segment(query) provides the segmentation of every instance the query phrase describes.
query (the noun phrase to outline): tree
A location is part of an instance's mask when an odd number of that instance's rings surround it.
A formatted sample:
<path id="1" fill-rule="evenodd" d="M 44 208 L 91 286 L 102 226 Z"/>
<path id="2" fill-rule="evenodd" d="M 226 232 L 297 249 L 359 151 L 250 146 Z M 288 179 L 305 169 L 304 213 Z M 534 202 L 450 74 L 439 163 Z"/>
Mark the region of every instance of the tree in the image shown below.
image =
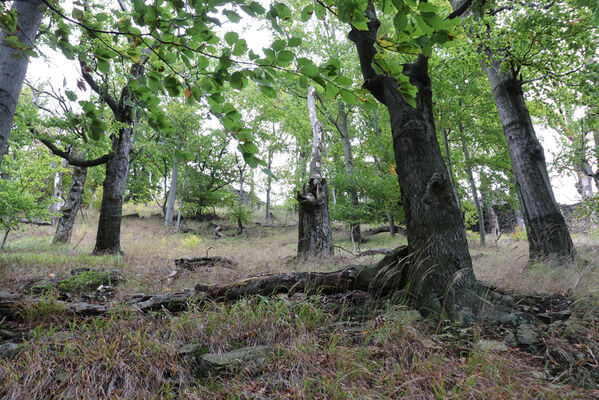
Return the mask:
<path id="1" fill-rule="evenodd" d="M 33 52 L 34 43 L 45 9 L 44 3 L 39 0 L 27 0 L 25 1 L 15 1 L 10 11 L 5 10 L 5 2 L 0 7 L 0 24 L 1 28 L 0 37 L 0 166 L 2 162 L 2 158 L 6 151 L 7 142 L 13 125 L 14 114 L 28 66 L 29 58 Z"/>
<path id="2" fill-rule="evenodd" d="M 299 206 L 298 235 L 298 257 L 324 257 L 333 255 L 333 244 L 328 207 L 328 190 L 326 180 L 323 175 L 322 162 L 322 153 L 324 145 L 324 130 L 316 114 L 316 95 L 314 87 L 309 86 L 307 100 L 309 117 L 313 132 L 312 149 L 308 182 L 303 186 L 302 191 L 297 193 L 297 198 Z"/>
<path id="3" fill-rule="evenodd" d="M 381 24 L 376 15 L 374 4 L 370 0 L 366 8 L 367 29 L 358 29 L 353 25 L 348 38 L 355 44 L 359 57 L 365 88 L 369 90 L 376 99 L 387 107 L 390 117 L 396 166 L 406 218 L 410 259 L 406 270 L 401 273 L 402 279 L 397 284 L 410 289 L 421 309 L 430 313 L 446 313 L 453 318 L 463 317 L 474 318 L 481 305 L 477 282 L 473 272 L 462 218 L 438 144 L 433 116 L 431 83 L 428 73 L 428 56 L 422 53 L 431 51 L 428 40 L 415 61 L 386 73 L 378 67 L 379 73 L 372 66 L 375 61 L 379 65 L 386 60 L 376 50 L 377 33 Z M 406 78 L 415 89 L 415 98 L 411 98 L 401 87 Z M 428 3 L 419 4 L 428 4 L 420 9 L 436 8 Z M 397 15 L 404 15 L 409 11 L 400 9 Z M 402 32 L 398 30 L 397 34 L 401 38 Z"/>
<path id="4" fill-rule="evenodd" d="M 560 60 L 551 50 L 563 52 L 564 43 L 573 51 L 580 51 L 580 41 L 575 37 L 586 36 L 580 27 L 568 23 L 574 9 L 571 4 L 553 3 L 543 5 L 494 2 L 491 6 L 475 7 L 473 14 L 479 24 L 474 35 L 477 39 L 476 45 L 483 56 L 482 66 L 488 77 L 509 149 L 516 186 L 528 235 L 530 259 L 546 258 L 556 264 L 561 260 L 573 258 L 575 251 L 566 223 L 558 208 L 550 183 L 543 149 L 536 136 L 529 110 L 526 104 L 523 90 L 525 66 L 538 65 L 544 77 L 564 73 L 566 66 L 571 69 L 571 60 Z M 506 28 L 520 37 L 512 43 L 506 40 L 503 34 Z M 455 7 L 461 2 L 451 1 Z M 561 31 L 566 27 L 566 32 Z"/>

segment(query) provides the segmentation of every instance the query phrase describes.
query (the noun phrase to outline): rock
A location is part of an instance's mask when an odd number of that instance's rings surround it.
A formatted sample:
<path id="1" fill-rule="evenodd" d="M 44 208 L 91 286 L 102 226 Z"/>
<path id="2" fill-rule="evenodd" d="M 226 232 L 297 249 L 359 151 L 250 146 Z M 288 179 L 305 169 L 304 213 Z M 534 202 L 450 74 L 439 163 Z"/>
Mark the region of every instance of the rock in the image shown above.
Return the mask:
<path id="1" fill-rule="evenodd" d="M 0 344 L 0 357 L 12 358 L 13 357 L 19 352 L 20 346 L 17 344 L 12 342 L 8 342 L 6 343 Z"/>
<path id="2" fill-rule="evenodd" d="M 197 374 L 204 376 L 224 374 L 230 374 L 242 371 L 247 371 L 251 374 L 258 373 L 266 362 L 268 356 L 276 352 L 276 350 L 268 346 L 258 346 L 254 347 L 245 347 L 221 354 L 210 353 L 201 355 L 196 358 Z"/>
<path id="3" fill-rule="evenodd" d="M 515 336 L 513 332 L 508 332 L 503 341 L 510 347 L 517 347 L 517 341 Z"/>
<path id="4" fill-rule="evenodd" d="M 417 310 L 408 308 L 404 306 L 395 306 L 390 312 L 380 315 L 388 320 L 397 321 L 407 323 L 422 320 L 422 316 Z"/>
<path id="5" fill-rule="evenodd" d="M 533 325 L 529 323 L 523 323 L 518 326 L 516 332 L 518 344 L 530 346 L 534 346 L 540 343 L 540 335 L 538 329 Z"/>
<path id="6" fill-rule="evenodd" d="M 209 350 L 207 346 L 201 343 L 193 342 L 184 345 L 179 349 L 178 354 L 181 356 L 190 356 L 199 357 L 203 355 L 208 353 Z"/>
<path id="7" fill-rule="evenodd" d="M 481 351 L 486 352 L 490 351 L 499 352 L 504 352 L 509 351 L 509 347 L 503 342 L 493 340 L 489 340 L 481 339 L 475 343 L 475 348 Z"/>

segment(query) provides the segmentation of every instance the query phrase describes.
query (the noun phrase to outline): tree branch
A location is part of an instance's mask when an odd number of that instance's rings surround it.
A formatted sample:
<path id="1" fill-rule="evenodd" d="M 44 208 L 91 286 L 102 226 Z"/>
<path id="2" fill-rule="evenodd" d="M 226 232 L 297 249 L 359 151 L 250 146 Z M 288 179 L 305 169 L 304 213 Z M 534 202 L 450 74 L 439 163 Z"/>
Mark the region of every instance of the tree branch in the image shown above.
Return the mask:
<path id="1" fill-rule="evenodd" d="M 60 149 L 50 141 L 46 139 L 40 138 L 36 138 L 42 143 L 52 151 L 56 155 L 68 161 L 72 165 L 84 168 L 96 166 L 103 164 L 107 162 L 111 155 L 112 154 L 106 154 L 101 157 L 91 160 L 82 160 L 74 157 L 69 153 Z"/>
<path id="2" fill-rule="evenodd" d="M 82 74 L 84 79 L 88 84 L 101 98 L 110 108 L 113 111 L 114 115 L 118 115 L 119 111 L 118 105 L 116 101 L 106 92 L 103 93 L 102 89 L 100 87 L 88 71 L 90 69 L 84 61 L 79 60 Z"/>

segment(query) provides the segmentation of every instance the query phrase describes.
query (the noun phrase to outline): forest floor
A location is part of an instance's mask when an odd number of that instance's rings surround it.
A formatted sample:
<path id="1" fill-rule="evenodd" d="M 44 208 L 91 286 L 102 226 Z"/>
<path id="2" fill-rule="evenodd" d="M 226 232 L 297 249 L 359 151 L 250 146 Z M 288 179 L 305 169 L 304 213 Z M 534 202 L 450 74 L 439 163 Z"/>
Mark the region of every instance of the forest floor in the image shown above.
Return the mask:
<path id="1" fill-rule="evenodd" d="M 566 317 L 544 328 L 541 340 L 544 345 L 534 350 L 507 346 L 496 326 L 462 327 L 425 320 L 396 299 L 376 299 L 361 291 L 340 295 L 250 297 L 231 303 L 199 302 L 180 312 L 144 312 L 117 306 L 136 293 L 167 294 L 200 284 L 208 285 L 261 274 L 296 271 L 331 271 L 352 264 L 375 263 L 381 256 L 355 257 L 360 250 L 398 247 L 407 241 L 402 235 L 376 234 L 358 250 L 347 238 L 347 228 L 334 224 L 335 257 L 327 261 L 299 263 L 294 259 L 297 235 L 296 216 L 281 213 L 273 224 L 253 223 L 239 236 L 227 220 L 216 220 L 228 237 L 215 239 L 209 222 L 187 224 L 195 233 L 176 234 L 148 209 L 130 206 L 124 214 L 140 214 L 123 219 L 121 240 L 124 256 L 90 256 L 94 244 L 96 215 L 77 221 L 71 245 L 52 245 L 53 227 L 27 225 L 10 235 L 5 251 L 0 254 L 0 291 L 24 295 L 31 299 L 16 318 L 0 318 L 0 399 L 39 399 L 62 398 L 91 399 L 119 398 L 130 399 L 398 399 L 525 399 L 599 399 L 599 233 L 575 234 L 579 260 L 566 268 L 554 268 L 540 263 L 528 265 L 526 240 L 505 236 L 482 247 L 472 236 L 471 252 L 477 278 L 506 291 L 529 295 L 523 302 L 533 309 L 549 307 L 568 310 Z M 105 315 L 82 317 L 71 314 L 62 302 L 76 299 L 113 305 Z M 175 259 L 219 255 L 232 261 L 180 270 L 174 275 Z M 88 274 L 102 276 L 102 270 L 115 271 L 101 289 L 73 279 L 72 269 L 89 268 Z"/>

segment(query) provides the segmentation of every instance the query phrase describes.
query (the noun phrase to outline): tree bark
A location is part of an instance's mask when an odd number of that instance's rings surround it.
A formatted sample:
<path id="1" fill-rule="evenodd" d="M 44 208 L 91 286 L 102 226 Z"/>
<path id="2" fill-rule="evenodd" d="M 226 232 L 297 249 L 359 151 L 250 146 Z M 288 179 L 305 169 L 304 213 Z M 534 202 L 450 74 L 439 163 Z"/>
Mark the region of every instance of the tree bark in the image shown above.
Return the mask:
<path id="1" fill-rule="evenodd" d="M 130 109 L 125 111 L 119 120 L 129 126 L 120 129 L 118 136 L 112 138 L 112 152 L 106 164 L 106 176 L 103 185 L 103 191 L 95 246 L 93 253 L 97 255 L 106 254 L 121 254 L 120 237 L 123 197 L 126 185 L 129 170 L 130 156 L 130 152 L 132 148 L 131 136 L 133 120 L 131 106 L 126 106 Z"/>
<path id="2" fill-rule="evenodd" d="M 323 257 L 332 256 L 334 252 L 328 205 L 328 187 L 322 173 L 322 153 L 324 145 L 324 133 L 322 125 L 316 116 L 315 95 L 314 89 L 311 85 L 308 89 L 308 111 L 313 132 L 312 152 L 310 164 L 310 175 L 308 183 L 303 186 L 302 192 L 298 192 L 297 197 L 299 206 L 298 229 L 298 257 Z"/>
<path id="3" fill-rule="evenodd" d="M 449 178 L 458 204 L 458 206 L 461 210 L 461 201 L 457 189 L 457 185 L 455 179 L 449 146 L 449 138 L 447 129 L 443 129 L 443 136 L 444 144 L 445 158 L 447 166 Z"/>
<path id="4" fill-rule="evenodd" d="M 52 216 L 52 226 L 56 226 L 60 218 L 59 213 L 62 208 L 61 206 L 63 193 L 63 171 L 61 170 L 54 173 L 53 192 L 53 196 L 54 200 L 50 206 L 50 213 Z M 67 165 L 67 161 L 63 159 L 61 161 L 61 167 L 66 169 Z M 56 164 L 52 163 L 53 168 L 57 168 Z"/>
<path id="5" fill-rule="evenodd" d="M 354 173 L 354 162 L 349 131 L 347 122 L 348 116 L 344 103 L 341 100 L 338 104 L 338 121 L 336 124 L 340 134 L 344 153 L 344 157 L 345 171 L 350 181 L 349 193 L 352 206 L 352 212 L 350 215 L 350 239 L 355 243 L 359 243 L 363 240 L 361 236 L 361 229 L 359 219 L 359 211 L 358 213 L 359 201 L 357 191 L 357 185 Z"/>
<path id="6" fill-rule="evenodd" d="M 470 164 L 470 155 L 465 141 L 462 135 L 461 142 L 463 151 L 465 159 L 465 167 L 467 170 L 470 185 L 472 193 L 472 197 L 474 205 L 476 209 L 479 221 L 480 244 L 483 245 L 485 244 L 485 231 L 484 216 L 481 204 L 478 197 L 478 193 L 471 165 Z M 463 128 L 464 127 L 460 126 L 460 133 L 463 134 Z"/>
<path id="7" fill-rule="evenodd" d="M 167 227 L 172 226 L 173 222 L 174 214 L 174 209 L 176 198 L 177 187 L 178 173 L 178 160 L 176 156 L 174 158 L 172 171 L 171 178 L 171 183 L 165 213 L 165 220 L 164 225 Z"/>
<path id="8" fill-rule="evenodd" d="M 76 166 L 74 165 L 70 189 L 64 204 L 61 210 L 61 215 L 58 222 L 56 232 L 53 241 L 55 243 L 70 243 L 73 229 L 77 213 L 82 204 L 83 192 L 87 174 L 87 168 Z"/>
<path id="9" fill-rule="evenodd" d="M 0 167 L 6 149 L 7 143 L 12 127 L 14 115 L 24 79 L 26 74 L 29 61 L 29 57 L 21 50 L 12 47 L 5 43 L 6 36 L 13 33 L 2 30 L 0 34 Z M 17 37 L 19 41 L 32 49 L 46 6 L 39 0 L 14 1 L 13 7 L 17 15 Z"/>
<path id="10" fill-rule="evenodd" d="M 490 50 L 486 49 L 488 61 L 481 63 L 488 77 L 506 138 L 525 225 L 527 230 L 529 246 L 529 256 L 531 260 L 545 258 L 555 263 L 565 259 L 572 259 L 575 254 L 575 249 L 568 228 L 556 202 L 549 179 L 543 149 L 536 136 L 521 86 L 522 82 L 518 79 L 514 70 L 504 72 L 501 67 L 501 63 Z"/>
<path id="11" fill-rule="evenodd" d="M 371 65 L 376 52 L 375 43 L 380 22 L 377 18 L 373 3 L 369 1 L 366 11 L 369 31 L 360 31 L 353 27 L 348 37 L 356 46 L 360 60 L 362 73 L 365 80 L 364 85 L 389 111 L 397 171 L 406 218 L 410 259 L 408 268 L 398 277 L 398 286 L 409 289 L 423 313 L 444 314 L 455 320 L 475 319 L 482 305 L 478 284 L 473 273 L 462 215 L 457 203 L 440 150 L 436 135 L 432 110 L 432 95 L 427 56 L 419 55 L 416 62 L 404 66 L 404 73 L 418 90 L 416 101 L 418 108 L 414 108 L 400 95 L 398 82 L 388 74 L 382 75 L 376 73 Z"/>
<path id="12" fill-rule="evenodd" d="M 265 206 L 266 210 L 265 220 L 270 224 L 271 218 L 271 192 L 272 180 L 271 175 L 267 176 L 266 200 Z M 267 165 L 268 170 L 271 170 L 273 151 L 269 146 L 268 152 Z M 274 128 L 274 122 L 273 125 Z"/>

